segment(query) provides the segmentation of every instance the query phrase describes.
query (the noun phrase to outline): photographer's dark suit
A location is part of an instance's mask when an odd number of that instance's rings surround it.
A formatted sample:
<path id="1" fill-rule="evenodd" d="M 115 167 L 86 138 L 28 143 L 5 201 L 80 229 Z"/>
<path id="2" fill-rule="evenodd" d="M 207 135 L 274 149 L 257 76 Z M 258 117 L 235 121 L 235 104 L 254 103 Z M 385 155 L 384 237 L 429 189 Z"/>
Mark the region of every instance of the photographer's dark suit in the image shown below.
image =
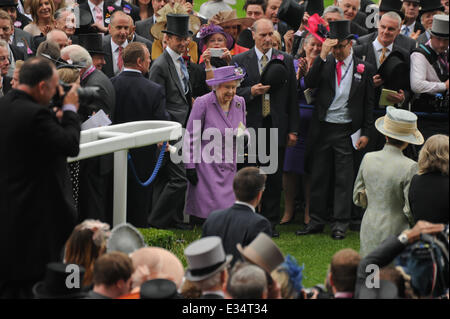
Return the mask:
<path id="1" fill-rule="evenodd" d="M 373 123 L 372 114 L 374 102 L 374 90 L 372 77 L 374 72 L 369 64 L 353 56 L 352 72 L 348 73 L 352 80 L 346 108 L 350 112 L 351 123 L 345 124 L 334 124 L 325 121 L 329 107 L 335 99 L 336 89 L 336 60 L 333 55 L 329 55 L 325 63 L 320 57 L 316 59 L 305 78 L 306 87 L 317 89 L 314 109 L 308 137 L 305 163 L 312 163 L 310 167 L 304 168 L 311 173 L 311 207 L 310 212 L 311 220 L 309 227 L 315 230 L 322 230 L 328 218 L 327 209 L 327 200 L 330 194 L 334 194 L 334 207 L 333 216 L 336 222 L 333 226 L 333 231 L 346 231 L 351 215 L 353 183 L 353 148 L 350 136 L 361 128 L 361 136 L 369 137 L 371 127 Z M 358 64 L 364 64 L 365 68 L 364 72 L 358 76 L 357 69 Z M 331 184 L 334 175 L 335 185 Z"/>
<path id="2" fill-rule="evenodd" d="M 171 161 L 169 154 L 166 153 L 164 160 L 158 175 L 154 182 L 153 208 L 148 220 L 149 224 L 154 227 L 165 228 L 180 224 L 182 220 L 187 182 L 185 168 L 183 163 L 176 164 Z M 189 83 L 188 93 L 185 94 L 181 81 L 173 61 L 166 49 L 152 64 L 149 75 L 149 79 L 165 88 L 166 104 L 166 110 L 169 114 L 171 120 L 179 123 L 185 128 L 192 104 L 192 90 Z"/>
<path id="3" fill-rule="evenodd" d="M 106 154 L 108 155 L 99 156 L 80 161 L 80 166 L 79 183 L 80 187 L 79 192 L 79 202 L 80 222 L 88 218 L 97 219 L 111 223 L 112 221 L 112 188 L 113 154 Z M 82 114 L 82 120 L 85 121 L 92 114 L 92 110 L 98 112 L 101 108 L 112 119 L 115 107 L 115 90 L 110 80 L 99 70 L 95 70 L 79 83 L 84 87 L 98 87 L 99 98 L 91 105 L 87 106 L 81 105 L 78 113 Z"/>
<path id="4" fill-rule="evenodd" d="M 288 73 L 288 81 L 279 89 L 270 93 L 270 114 L 265 118 L 263 118 L 262 109 L 262 95 L 256 96 L 251 96 L 251 87 L 261 82 L 261 78 L 259 68 L 259 63 L 255 48 L 250 49 L 252 50 L 233 56 L 232 63 L 236 63 L 241 67 L 246 70 L 246 76 L 241 84 L 237 89 L 237 95 L 244 97 L 246 103 L 247 113 L 247 128 L 253 128 L 257 132 L 259 128 L 266 128 L 266 139 L 269 140 L 269 128 L 276 128 L 278 131 L 278 164 L 277 173 L 267 175 L 266 188 L 262 198 L 262 214 L 267 217 L 273 226 L 279 222 L 280 214 L 280 205 L 282 186 L 282 175 L 285 151 L 288 133 L 298 133 L 300 120 L 298 110 L 296 87 L 296 80 L 292 57 L 284 52 L 272 49 L 272 59 L 278 56 L 282 56 Z M 266 154 L 270 150 L 266 148 Z M 263 164 L 264 167 L 269 164 Z"/>
<path id="5" fill-rule="evenodd" d="M 67 164 L 67 156 L 77 156 L 79 152 L 80 128 L 78 115 L 71 111 L 65 111 L 60 123 L 49 109 L 35 102 L 31 96 L 20 90 L 13 90 L 0 100 L 0 162 L 0 244 L 2 259 L 0 266 L 0 297 L 8 298 L 8 293 L 15 291 L 25 292 L 31 283 L 43 279 L 47 262 L 60 261 L 62 248 L 76 224 L 77 216 Z M 9 295 L 9 298 L 17 298 L 17 295 Z"/>

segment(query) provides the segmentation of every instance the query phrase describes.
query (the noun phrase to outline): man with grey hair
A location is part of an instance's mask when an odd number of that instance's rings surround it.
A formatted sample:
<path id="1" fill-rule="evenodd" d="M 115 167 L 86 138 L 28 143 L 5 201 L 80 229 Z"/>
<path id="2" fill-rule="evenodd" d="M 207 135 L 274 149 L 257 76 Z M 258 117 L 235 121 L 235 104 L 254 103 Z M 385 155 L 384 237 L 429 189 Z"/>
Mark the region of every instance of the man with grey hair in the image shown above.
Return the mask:
<path id="1" fill-rule="evenodd" d="M 227 293 L 234 299 L 267 299 L 268 293 L 267 278 L 264 270 L 258 266 L 245 262 L 239 262 L 234 267 L 227 285 Z"/>
<path id="2" fill-rule="evenodd" d="M 54 17 L 56 21 L 56 29 L 63 31 L 68 37 L 70 37 L 74 35 L 76 26 L 76 18 L 74 13 L 71 9 L 63 8 L 58 10 L 54 13 Z"/>
<path id="3" fill-rule="evenodd" d="M 80 221 L 91 218 L 111 222 L 110 209 L 110 202 L 112 199 L 108 197 L 109 186 L 108 181 L 109 175 L 112 171 L 112 158 L 108 155 L 84 160 L 80 162 L 80 184 L 79 203 Z M 80 83 L 81 87 L 98 87 L 97 93 L 100 97 L 95 100 L 94 104 L 87 106 L 82 105 L 79 112 L 82 121 L 87 120 L 89 116 L 101 109 L 112 119 L 115 107 L 115 91 L 111 82 L 107 76 L 93 66 L 91 57 L 88 51 L 79 45 L 71 45 L 64 48 L 61 52 L 61 58 L 71 63 L 71 64 L 80 66 Z"/>
<path id="4" fill-rule="evenodd" d="M 1 97 L 7 93 L 7 92 L 11 87 L 10 83 L 11 79 L 10 77 L 7 77 L 9 66 L 10 64 L 9 60 L 8 47 L 8 43 L 5 41 L 0 39 L 0 97 Z"/>
<path id="5" fill-rule="evenodd" d="M 360 4 L 361 6 L 360 0 L 335 0 L 335 4 L 340 7 L 343 11 L 344 15 L 344 19 L 351 21 L 351 26 L 350 32 L 359 36 L 362 36 L 368 34 L 367 26 L 365 26 L 366 16 L 363 12 L 360 11 Z"/>
<path id="6" fill-rule="evenodd" d="M 344 20 L 344 12 L 340 7 L 333 5 L 326 7 L 324 11 L 322 16 L 324 20 L 328 22 L 333 21 Z"/>
<path id="7" fill-rule="evenodd" d="M 71 44 L 71 40 L 68 37 L 65 32 L 57 29 L 54 29 L 47 34 L 46 39 L 49 41 L 56 42 L 61 50 L 67 46 Z"/>

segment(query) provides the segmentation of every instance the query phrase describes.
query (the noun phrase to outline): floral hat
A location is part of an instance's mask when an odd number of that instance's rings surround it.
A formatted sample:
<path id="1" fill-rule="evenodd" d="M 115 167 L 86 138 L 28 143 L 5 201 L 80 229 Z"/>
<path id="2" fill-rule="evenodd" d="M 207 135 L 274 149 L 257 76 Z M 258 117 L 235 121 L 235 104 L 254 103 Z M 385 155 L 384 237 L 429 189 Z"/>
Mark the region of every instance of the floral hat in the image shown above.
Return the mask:
<path id="1" fill-rule="evenodd" d="M 209 37 L 215 34 L 223 34 L 226 39 L 227 44 L 226 45 L 227 49 L 230 50 L 232 49 L 234 45 L 234 41 L 231 35 L 225 32 L 223 28 L 220 26 L 214 24 L 210 24 L 202 27 L 199 32 L 198 37 L 199 38 L 200 38 L 199 46 L 203 51 L 204 45 L 205 47 L 207 42 L 209 38 Z"/>
<path id="2" fill-rule="evenodd" d="M 308 20 L 308 25 L 304 27 L 307 30 L 316 38 L 322 43 L 324 42 L 328 35 L 330 29 L 329 26 L 325 26 L 326 24 L 325 20 L 316 13 L 316 14 L 312 15 Z"/>
<path id="3" fill-rule="evenodd" d="M 205 81 L 209 86 L 213 86 L 230 81 L 243 79 L 245 77 L 245 73 L 242 68 L 241 68 L 234 66 L 225 66 L 218 68 L 214 69 L 214 78 Z"/>

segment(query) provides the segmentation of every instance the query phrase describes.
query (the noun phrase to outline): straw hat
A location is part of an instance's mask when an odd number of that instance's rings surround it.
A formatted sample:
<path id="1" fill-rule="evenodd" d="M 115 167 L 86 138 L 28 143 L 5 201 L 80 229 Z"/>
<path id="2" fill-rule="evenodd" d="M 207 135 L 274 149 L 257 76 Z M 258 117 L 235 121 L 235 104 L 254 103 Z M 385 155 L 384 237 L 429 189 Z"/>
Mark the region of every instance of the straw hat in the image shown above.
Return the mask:
<path id="1" fill-rule="evenodd" d="M 268 273 L 270 274 L 273 270 L 277 268 L 280 264 L 284 262 L 284 258 L 282 253 L 278 247 L 270 237 L 266 233 L 261 232 L 249 245 L 243 248 L 240 243 L 237 244 L 237 248 L 241 255 L 247 260 L 254 264 L 258 265 Z"/>
<path id="2" fill-rule="evenodd" d="M 156 23 L 152 27 L 150 31 L 154 38 L 159 40 L 163 40 L 163 30 L 166 30 L 167 22 L 167 14 L 178 14 L 182 15 L 183 14 L 187 15 L 188 14 L 185 8 L 177 2 L 171 8 L 170 4 L 166 4 L 163 8 L 158 11 L 159 17 L 157 17 Z M 201 20 L 197 17 L 193 15 L 189 15 L 189 30 L 193 35 L 197 33 L 200 28 L 201 24 Z"/>
<path id="3" fill-rule="evenodd" d="M 213 23 L 222 27 L 233 25 L 239 25 L 241 31 L 252 26 L 255 21 L 254 19 L 246 17 L 247 18 L 238 18 L 237 15 L 236 10 L 231 10 L 233 11 L 222 11 L 213 16 L 210 20 L 210 23 Z"/>
<path id="4" fill-rule="evenodd" d="M 381 133 L 386 136 L 415 145 L 421 145 L 424 143 L 424 139 L 421 133 L 417 128 L 417 116 L 412 112 L 390 106 L 386 107 L 386 115 L 377 119 L 375 123 L 376 129 Z"/>

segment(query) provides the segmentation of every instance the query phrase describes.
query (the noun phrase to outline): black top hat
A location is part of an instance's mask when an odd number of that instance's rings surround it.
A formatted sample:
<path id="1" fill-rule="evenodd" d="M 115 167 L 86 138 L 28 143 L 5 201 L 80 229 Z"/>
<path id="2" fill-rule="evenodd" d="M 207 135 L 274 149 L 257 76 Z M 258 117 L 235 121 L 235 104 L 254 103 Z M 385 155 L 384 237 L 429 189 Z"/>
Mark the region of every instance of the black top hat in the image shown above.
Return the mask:
<path id="1" fill-rule="evenodd" d="M 409 75 L 410 73 L 409 64 L 405 60 L 405 58 L 401 52 L 397 51 L 392 51 L 383 63 L 379 68 L 377 72 L 381 77 L 384 81 L 384 88 L 397 91 L 401 89 L 409 88 L 410 84 L 410 79 Z"/>
<path id="2" fill-rule="evenodd" d="M 102 39 L 102 35 L 97 33 L 90 33 L 86 34 L 79 34 L 76 38 L 75 44 L 78 44 L 83 47 L 92 55 L 99 54 L 104 55 L 108 54 L 103 50 Z"/>
<path id="3" fill-rule="evenodd" d="M 328 37 L 328 38 L 333 39 L 337 39 L 341 41 L 349 39 L 355 39 L 354 33 L 353 35 L 350 31 L 350 29 L 351 21 L 347 20 L 339 20 L 337 21 L 332 21 L 329 23 L 330 31 Z"/>
<path id="4" fill-rule="evenodd" d="M 316 13 L 321 16 L 322 16 L 324 9 L 324 0 L 308 0 L 306 3 L 306 12 L 311 15 L 316 14 Z"/>
<path id="5" fill-rule="evenodd" d="M 82 292 L 81 287 L 85 271 L 84 267 L 76 265 L 79 270 L 79 278 L 75 278 L 78 282 L 78 287 L 69 288 L 66 282 L 68 278 L 72 273 L 69 270 L 67 273 L 67 268 L 68 264 L 54 262 L 47 264 L 45 276 L 43 281 L 36 283 L 33 287 L 33 293 L 36 298 L 41 299 L 54 299 L 58 298 L 65 299 L 71 299 L 82 298 L 85 294 Z M 73 271 L 73 275 L 77 276 L 77 273 Z"/>
<path id="6" fill-rule="evenodd" d="M 271 59 L 264 68 L 261 74 L 261 78 L 260 82 L 264 85 L 271 85 L 269 92 L 272 92 L 277 90 L 287 83 L 288 78 L 288 74 L 287 69 L 285 64 L 282 60 L 278 59 Z"/>
<path id="7" fill-rule="evenodd" d="M 14 0 L 0 0 L 0 7 L 16 7 L 17 5 Z"/>
<path id="8" fill-rule="evenodd" d="M 161 32 L 165 33 L 178 36 L 184 38 L 190 37 L 192 35 L 189 31 L 189 15 L 185 14 L 167 14 L 167 22 L 166 29 Z"/>
<path id="9" fill-rule="evenodd" d="M 382 0 L 382 1 L 379 7 L 379 11 L 383 12 L 387 12 L 391 11 L 400 12 L 403 4 L 401 0 Z"/>
<path id="10" fill-rule="evenodd" d="M 425 12 L 440 11 L 444 11 L 445 9 L 442 5 L 441 0 L 421 0 L 420 3 L 421 8 L 420 10 L 420 14 L 427 13 Z"/>
<path id="11" fill-rule="evenodd" d="M 281 20 L 285 22 L 291 27 L 295 30 L 298 30 L 302 22 L 305 9 L 304 4 L 300 5 L 294 0 L 283 0 L 283 1 L 278 11 L 277 17 Z"/>
<path id="12" fill-rule="evenodd" d="M 141 286 L 140 289 L 140 299 L 174 299 L 177 295 L 177 290 L 176 285 L 173 281 L 165 279 L 155 279 L 144 282 Z"/>

